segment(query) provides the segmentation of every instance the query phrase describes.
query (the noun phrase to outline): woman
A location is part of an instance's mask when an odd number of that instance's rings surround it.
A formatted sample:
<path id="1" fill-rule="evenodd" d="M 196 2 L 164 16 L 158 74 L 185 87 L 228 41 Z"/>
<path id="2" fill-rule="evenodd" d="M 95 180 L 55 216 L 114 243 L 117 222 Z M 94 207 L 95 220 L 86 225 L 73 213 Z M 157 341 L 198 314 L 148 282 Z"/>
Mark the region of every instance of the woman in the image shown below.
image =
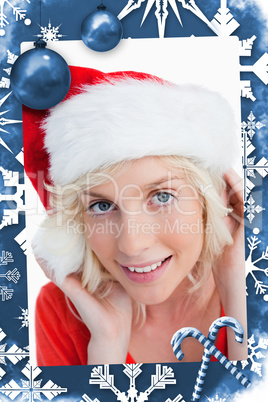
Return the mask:
<path id="1" fill-rule="evenodd" d="M 246 330 L 243 229 L 243 200 L 239 186 L 240 180 L 230 168 L 236 152 L 235 125 L 232 112 L 228 104 L 220 95 L 197 86 L 185 85 L 177 86 L 147 74 L 127 72 L 105 74 L 91 69 L 72 68 L 73 83 L 69 98 L 54 108 L 42 123 L 45 149 L 34 156 L 45 161 L 42 168 L 45 172 L 48 156 L 52 210 L 34 240 L 34 252 L 44 272 L 53 282 L 42 288 L 36 307 L 38 365 L 90 364 L 176 361 L 170 342 L 173 334 L 181 327 L 194 326 L 207 336 L 210 323 L 223 314 L 237 318 Z M 32 115 L 42 118 L 41 113 L 25 110 L 24 119 L 25 127 L 32 125 L 25 135 L 26 154 L 33 144 L 39 150 L 40 134 Z M 216 345 L 232 358 L 245 358 L 246 342 L 236 346 L 233 337 L 221 333 Z M 184 341 L 184 361 L 199 361 L 203 355 L 203 346 L 188 339 Z M 30 176 L 35 169 L 32 153 L 25 161 L 26 170 Z M 79 83 L 87 84 L 77 89 L 76 78 Z"/>

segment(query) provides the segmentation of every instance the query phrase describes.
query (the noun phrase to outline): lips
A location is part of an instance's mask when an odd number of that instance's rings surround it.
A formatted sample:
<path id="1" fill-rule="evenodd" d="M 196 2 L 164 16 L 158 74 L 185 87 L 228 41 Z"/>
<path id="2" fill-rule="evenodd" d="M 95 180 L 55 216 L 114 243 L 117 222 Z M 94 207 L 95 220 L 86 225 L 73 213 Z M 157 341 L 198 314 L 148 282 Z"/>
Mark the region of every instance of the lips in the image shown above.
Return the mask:
<path id="1" fill-rule="evenodd" d="M 143 267 L 139 266 L 129 266 L 124 268 L 128 268 L 131 272 L 146 273 L 150 272 L 154 270 L 160 266 L 162 265 L 162 263 L 167 259 L 165 259 L 158 262 Z"/>
<path id="2" fill-rule="evenodd" d="M 133 266 L 131 267 L 123 266 L 119 264 L 126 276 L 132 281 L 138 283 L 147 283 L 152 282 L 157 279 L 164 273 L 168 266 L 172 257 L 171 255 L 163 260 L 161 260 L 150 265 L 142 266 Z"/>

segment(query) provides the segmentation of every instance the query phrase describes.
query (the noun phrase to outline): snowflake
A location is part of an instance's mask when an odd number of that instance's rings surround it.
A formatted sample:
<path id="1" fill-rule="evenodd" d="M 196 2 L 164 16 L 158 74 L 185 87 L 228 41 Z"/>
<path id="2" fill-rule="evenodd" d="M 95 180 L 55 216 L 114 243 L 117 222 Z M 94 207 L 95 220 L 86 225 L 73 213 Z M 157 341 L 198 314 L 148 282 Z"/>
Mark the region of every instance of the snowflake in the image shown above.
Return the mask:
<path id="1" fill-rule="evenodd" d="M 0 278 L 2 277 L 8 280 L 9 281 L 13 281 L 13 283 L 17 284 L 21 276 L 19 270 L 18 272 L 17 268 L 14 268 L 11 272 L 11 270 L 9 270 L 5 273 L 4 274 L 0 274 Z"/>
<path id="2" fill-rule="evenodd" d="M 151 385 L 143 392 L 139 392 L 136 388 L 135 381 L 142 371 L 141 368 L 142 364 L 124 364 L 124 373 L 130 380 L 129 388 L 127 392 L 121 392 L 114 384 L 114 375 L 110 374 L 109 369 L 109 365 L 99 366 L 93 368 L 92 370 L 90 384 L 99 385 L 100 389 L 104 389 L 112 391 L 116 395 L 117 399 L 115 400 L 122 402 L 144 402 L 149 400 L 149 396 L 155 389 L 165 389 L 166 385 L 176 384 L 176 380 L 172 369 L 166 366 L 156 365 L 156 374 L 151 376 Z M 80 402 L 101 402 L 97 399 L 92 400 L 88 395 L 84 394 Z M 180 394 L 173 400 L 167 398 L 166 402 L 185 402 L 181 394 Z"/>
<path id="3" fill-rule="evenodd" d="M 220 395 L 216 394 L 215 398 L 208 398 L 206 395 L 207 400 L 211 402 L 225 402 L 227 400 L 228 396 L 226 398 L 222 398 L 218 396 Z"/>
<path id="4" fill-rule="evenodd" d="M 13 294 L 14 290 L 6 287 L 7 286 L 0 286 L 0 296 L 2 301 L 6 301 L 11 299 L 13 296 Z"/>
<path id="5" fill-rule="evenodd" d="M 20 123 L 22 123 L 22 121 L 18 120 L 8 119 L 4 117 L 1 117 L 2 116 L 10 111 L 8 110 L 4 110 L 6 111 L 0 111 L 0 132 L 7 133 L 9 134 L 10 133 L 2 128 L 1 127 L 11 124 Z M 0 99 L 0 108 L 1 108 L 5 101 L 8 99 L 12 92 L 9 92 L 9 93 Z M 4 146 L 9 152 L 13 153 L 9 147 L 7 145 L 2 139 L 0 136 L 0 145 Z"/>
<path id="6" fill-rule="evenodd" d="M 254 218 L 254 210 L 251 209 L 253 204 L 252 200 L 247 200 L 251 192 L 255 185 L 249 178 L 256 178 L 255 171 L 263 178 L 268 174 L 268 163 L 267 159 L 263 157 L 256 163 L 255 161 L 256 157 L 249 157 L 255 149 L 254 145 L 252 144 L 252 140 L 257 130 L 259 130 L 266 125 L 256 120 L 254 115 L 251 110 L 246 122 L 244 120 L 241 124 L 241 132 L 243 152 L 244 183 L 244 199 L 246 200 L 245 204 L 248 203 L 245 207 L 249 214 L 248 218 L 251 223 Z M 255 207 L 255 211 L 259 213 L 263 209 L 259 206 Z"/>
<path id="7" fill-rule="evenodd" d="M 166 21 L 168 16 L 167 8 L 170 6 L 182 27 L 182 23 L 177 4 L 176 5 L 176 0 L 147 0 L 146 6 L 141 24 L 142 25 L 147 17 L 153 6 L 155 4 L 156 9 L 155 14 L 157 20 L 158 26 L 159 37 L 162 38 L 164 37 Z M 206 17 L 196 4 L 195 0 L 178 0 L 179 3 L 181 3 L 182 7 L 190 11 L 210 27 L 213 32 L 217 33 L 217 29 Z M 120 20 L 127 16 L 131 12 L 141 7 L 145 0 L 129 0 L 127 4 L 124 8 L 119 14 L 118 17 Z"/>
<path id="8" fill-rule="evenodd" d="M 14 16 L 15 14 L 16 21 L 20 20 L 24 20 L 25 25 L 29 25 L 31 24 L 31 20 L 27 18 L 26 20 L 25 18 L 27 11 L 27 10 L 20 9 L 22 8 L 14 5 L 18 2 L 17 1 L 12 4 L 11 1 L 7 0 L 0 0 L 0 36 L 4 36 L 5 32 L 4 27 L 8 25 L 9 25 L 9 23 L 7 19 L 7 17 L 4 12 L 4 9 L 5 5 L 9 6 L 12 10 Z M 30 3 L 30 0 L 26 0 L 27 3 Z"/>
<path id="9" fill-rule="evenodd" d="M 260 205 L 255 205 L 255 201 L 251 194 L 247 201 L 245 201 L 244 211 L 247 213 L 247 217 L 250 223 L 252 223 L 256 213 L 259 213 L 266 209 L 259 206 Z"/>
<path id="10" fill-rule="evenodd" d="M 246 360 L 242 360 L 241 363 L 242 366 L 242 370 L 250 364 L 251 364 L 250 369 L 252 371 L 259 375 L 261 378 L 262 376 L 262 363 L 257 362 L 253 359 L 255 358 L 258 360 L 263 358 L 265 357 L 262 352 L 261 350 L 267 349 L 268 345 L 268 338 L 260 338 L 257 344 L 255 340 L 254 333 L 248 340 L 248 359 Z"/>
<path id="11" fill-rule="evenodd" d="M 12 252 L 6 251 L 5 252 L 3 249 L 2 254 L 0 257 L 0 266 L 2 265 L 6 265 L 11 262 L 14 262 L 13 256 Z"/>
<path id="12" fill-rule="evenodd" d="M 14 54 L 9 50 L 7 48 L 7 63 L 11 64 L 13 65 L 19 56 L 18 56 Z"/>
<path id="13" fill-rule="evenodd" d="M 7 77 L 2 77 L 0 83 L 0 88 L 10 88 L 10 79 Z M 11 67 L 7 68 L 3 68 L 3 72 L 6 73 L 9 77 L 11 73 Z"/>
<path id="14" fill-rule="evenodd" d="M 19 216 L 19 212 L 24 210 L 24 203 L 22 198 L 24 191 L 25 185 L 19 183 L 20 176 L 19 172 L 10 171 L 0 167 L 0 171 L 3 177 L 5 187 L 16 187 L 16 192 L 13 194 L 0 194 L 0 201 L 15 202 L 16 204 L 16 209 L 3 209 L 3 218 L 0 224 L 0 229 L 9 225 L 18 224 Z"/>
<path id="15" fill-rule="evenodd" d="M 180 394 L 178 394 L 172 401 L 169 397 L 165 402 L 185 402 L 182 395 Z"/>
<path id="16" fill-rule="evenodd" d="M 259 268 L 256 264 L 261 261 L 264 260 L 264 261 L 268 260 L 268 246 L 265 251 L 263 251 L 260 257 L 254 260 L 253 259 L 253 251 L 258 248 L 258 244 L 261 243 L 261 242 L 256 235 L 259 234 L 259 229 L 255 228 L 253 231 L 253 236 L 252 236 L 246 240 L 248 240 L 248 246 L 250 251 L 248 257 L 246 261 L 246 276 L 247 278 L 250 274 L 254 280 L 255 284 L 256 292 L 256 294 L 260 294 L 264 295 L 263 298 L 266 301 L 268 301 L 268 295 L 265 294 L 267 290 L 268 286 L 268 282 L 267 284 L 263 284 L 263 281 L 258 280 L 254 273 L 255 272 L 260 272 L 264 273 L 267 278 L 268 274 L 268 268 Z"/>
<path id="17" fill-rule="evenodd" d="M 240 73 L 247 72 L 253 72 L 266 86 L 268 83 L 268 53 L 264 53 L 253 65 L 240 65 Z M 256 37 L 254 34 L 252 37 L 240 42 L 240 56 L 251 56 L 253 44 L 256 39 Z M 257 100 L 253 94 L 251 86 L 251 80 L 241 80 L 241 96 L 247 98 L 251 99 L 253 101 Z"/>
<path id="18" fill-rule="evenodd" d="M 254 101 L 256 100 L 255 96 L 253 94 L 251 86 L 251 81 L 249 80 L 240 80 L 240 87 L 241 97 L 248 98 Z"/>
<path id="19" fill-rule="evenodd" d="M 247 40 L 241 40 L 240 43 L 240 48 L 239 55 L 242 56 L 251 56 L 251 55 L 253 44 L 257 37 L 254 35 L 250 38 L 245 39 Z"/>
<path id="20" fill-rule="evenodd" d="M 29 252 L 31 252 L 31 245 L 29 239 L 27 235 L 27 231 L 25 227 L 14 239 L 17 242 L 24 253 L 26 255 L 28 255 Z"/>
<path id="21" fill-rule="evenodd" d="M 24 164 L 24 148 L 21 149 L 21 150 L 15 157 L 20 164 L 21 162 L 22 167 Z"/>
<path id="22" fill-rule="evenodd" d="M 85 394 L 82 396 L 82 400 L 79 402 L 85 402 L 83 401 L 88 402 L 101 402 L 96 398 L 93 400 L 90 398 Z"/>
<path id="23" fill-rule="evenodd" d="M 33 369 L 28 362 L 22 371 L 21 371 L 28 380 L 21 379 L 21 386 L 17 384 L 13 379 L 7 384 L 3 387 L 0 388 L 0 392 L 1 392 L 13 400 L 19 395 L 21 395 L 22 400 L 26 400 L 32 402 L 38 400 L 42 400 L 42 395 L 44 395 L 47 399 L 51 400 L 55 397 L 63 392 L 67 392 L 67 388 L 62 388 L 57 385 L 50 380 L 46 383 L 43 387 L 41 386 L 42 380 L 36 380 L 42 371 L 39 367 Z"/>
<path id="24" fill-rule="evenodd" d="M 24 327 L 29 327 L 29 314 L 28 309 L 24 309 L 19 306 L 22 312 L 21 316 L 17 317 L 14 318 L 21 320 L 22 324 L 20 328 L 20 329 Z"/>
<path id="25" fill-rule="evenodd" d="M 0 345 L 0 364 L 2 365 L 6 365 L 6 359 L 7 359 L 14 365 L 15 365 L 24 358 L 29 357 L 29 353 L 27 349 L 27 348 L 22 349 L 18 347 L 18 346 L 14 344 L 7 350 L 6 351 L 7 345 L 6 343 Z M 4 331 L 0 327 L 0 342 L 2 342 L 2 340 L 6 338 L 6 335 Z M 0 380 L 5 375 L 5 371 L 0 367 Z"/>
<path id="26" fill-rule="evenodd" d="M 21 275 L 18 269 L 16 268 L 11 268 L 6 271 L 7 272 L 1 273 L 0 274 L 0 278 L 4 278 L 6 280 L 15 284 L 17 284 L 21 277 Z M 3 250 L 1 255 L 0 258 L 0 267 L 2 266 L 6 266 L 10 263 L 14 262 L 13 255 L 11 252 Z M 14 290 L 5 286 L 0 286 L 0 294 L 2 301 L 6 301 L 12 299 Z M 1 194 L 0 192 L 0 200 L 2 199 Z"/>
<path id="27" fill-rule="evenodd" d="M 216 14 L 211 22 L 212 28 L 213 31 L 219 36 L 223 36 L 227 37 L 231 35 L 240 25 L 234 18 L 229 9 L 227 6 L 227 0 L 221 0 L 221 5 Z"/>
<path id="28" fill-rule="evenodd" d="M 268 83 L 268 70 L 267 66 L 268 62 L 268 53 L 264 53 L 257 61 L 254 65 L 241 65 L 240 67 L 240 71 L 243 72 L 253 72 L 266 86 Z"/>
<path id="29" fill-rule="evenodd" d="M 0 88 L 9 88 L 10 86 L 10 79 L 6 77 L 2 77 L 0 83 Z M 9 76 L 10 74 L 10 73 L 9 69 L 3 69 L 3 71 L 5 71 Z"/>
<path id="30" fill-rule="evenodd" d="M 255 117 L 252 111 L 251 111 L 248 117 L 248 118 L 247 122 L 243 122 L 242 124 L 242 128 L 245 130 L 247 130 L 247 133 L 250 138 L 251 141 L 252 139 L 255 134 L 257 128 L 258 130 L 265 126 L 264 124 L 258 121 L 258 122 L 255 121 Z"/>
<path id="31" fill-rule="evenodd" d="M 41 30 L 40 34 L 37 34 L 36 36 L 47 42 L 52 41 L 57 41 L 65 35 L 59 33 L 59 29 L 61 25 L 61 23 L 59 26 L 55 27 L 52 26 L 50 20 L 47 26 L 47 27 L 40 26 L 40 30 Z"/>
<path id="32" fill-rule="evenodd" d="M 13 65 L 16 60 L 18 57 L 18 56 L 12 53 L 8 50 L 7 51 L 7 63 Z M 0 83 L 0 88 L 9 88 L 10 86 L 10 79 L 6 77 L 2 77 Z M 10 76 L 12 68 L 10 67 L 6 68 L 4 68 L 3 71 L 9 76 Z"/>

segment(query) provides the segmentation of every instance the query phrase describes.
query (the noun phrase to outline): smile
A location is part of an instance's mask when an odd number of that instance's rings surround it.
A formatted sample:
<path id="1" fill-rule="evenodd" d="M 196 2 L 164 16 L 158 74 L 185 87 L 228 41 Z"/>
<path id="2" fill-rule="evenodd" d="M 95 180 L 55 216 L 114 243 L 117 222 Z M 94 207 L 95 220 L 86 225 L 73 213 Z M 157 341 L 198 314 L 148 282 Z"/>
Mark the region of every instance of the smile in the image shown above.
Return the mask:
<path id="1" fill-rule="evenodd" d="M 163 264 L 167 259 L 167 258 L 163 260 L 158 262 L 151 265 L 140 268 L 134 267 L 125 267 L 127 268 L 132 272 L 142 273 L 146 273 L 150 272 L 154 270 Z"/>
<path id="2" fill-rule="evenodd" d="M 164 274 L 167 269 L 172 258 L 172 255 L 164 259 L 154 263 L 150 265 L 138 266 L 133 267 L 133 266 L 127 267 L 129 266 L 123 266 L 119 264 L 124 273 L 129 280 L 136 283 L 140 284 L 144 284 L 153 282 L 160 278 Z"/>

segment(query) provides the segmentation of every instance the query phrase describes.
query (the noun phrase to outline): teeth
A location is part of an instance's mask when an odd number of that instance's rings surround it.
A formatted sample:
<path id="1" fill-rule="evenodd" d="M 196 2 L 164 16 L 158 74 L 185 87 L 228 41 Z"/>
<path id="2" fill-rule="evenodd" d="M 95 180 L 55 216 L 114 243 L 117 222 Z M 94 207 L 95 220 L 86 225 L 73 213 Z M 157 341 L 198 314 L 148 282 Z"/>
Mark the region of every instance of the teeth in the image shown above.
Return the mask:
<path id="1" fill-rule="evenodd" d="M 152 264 L 152 265 L 141 268 L 131 267 L 127 267 L 131 272 L 135 272 L 134 271 L 138 273 L 141 273 L 146 272 L 144 273 L 151 272 L 153 270 L 154 270 L 162 264 L 164 260 L 162 261 L 161 261 L 157 263 Z"/>
<path id="2" fill-rule="evenodd" d="M 135 268 L 135 272 L 142 273 L 143 272 L 143 268 Z"/>
<path id="3" fill-rule="evenodd" d="M 149 266 L 148 267 L 144 267 L 143 270 L 143 272 L 149 272 L 153 269 Z"/>
<path id="4" fill-rule="evenodd" d="M 134 272 L 135 269 L 132 267 L 128 267 L 128 269 L 132 272 Z"/>

